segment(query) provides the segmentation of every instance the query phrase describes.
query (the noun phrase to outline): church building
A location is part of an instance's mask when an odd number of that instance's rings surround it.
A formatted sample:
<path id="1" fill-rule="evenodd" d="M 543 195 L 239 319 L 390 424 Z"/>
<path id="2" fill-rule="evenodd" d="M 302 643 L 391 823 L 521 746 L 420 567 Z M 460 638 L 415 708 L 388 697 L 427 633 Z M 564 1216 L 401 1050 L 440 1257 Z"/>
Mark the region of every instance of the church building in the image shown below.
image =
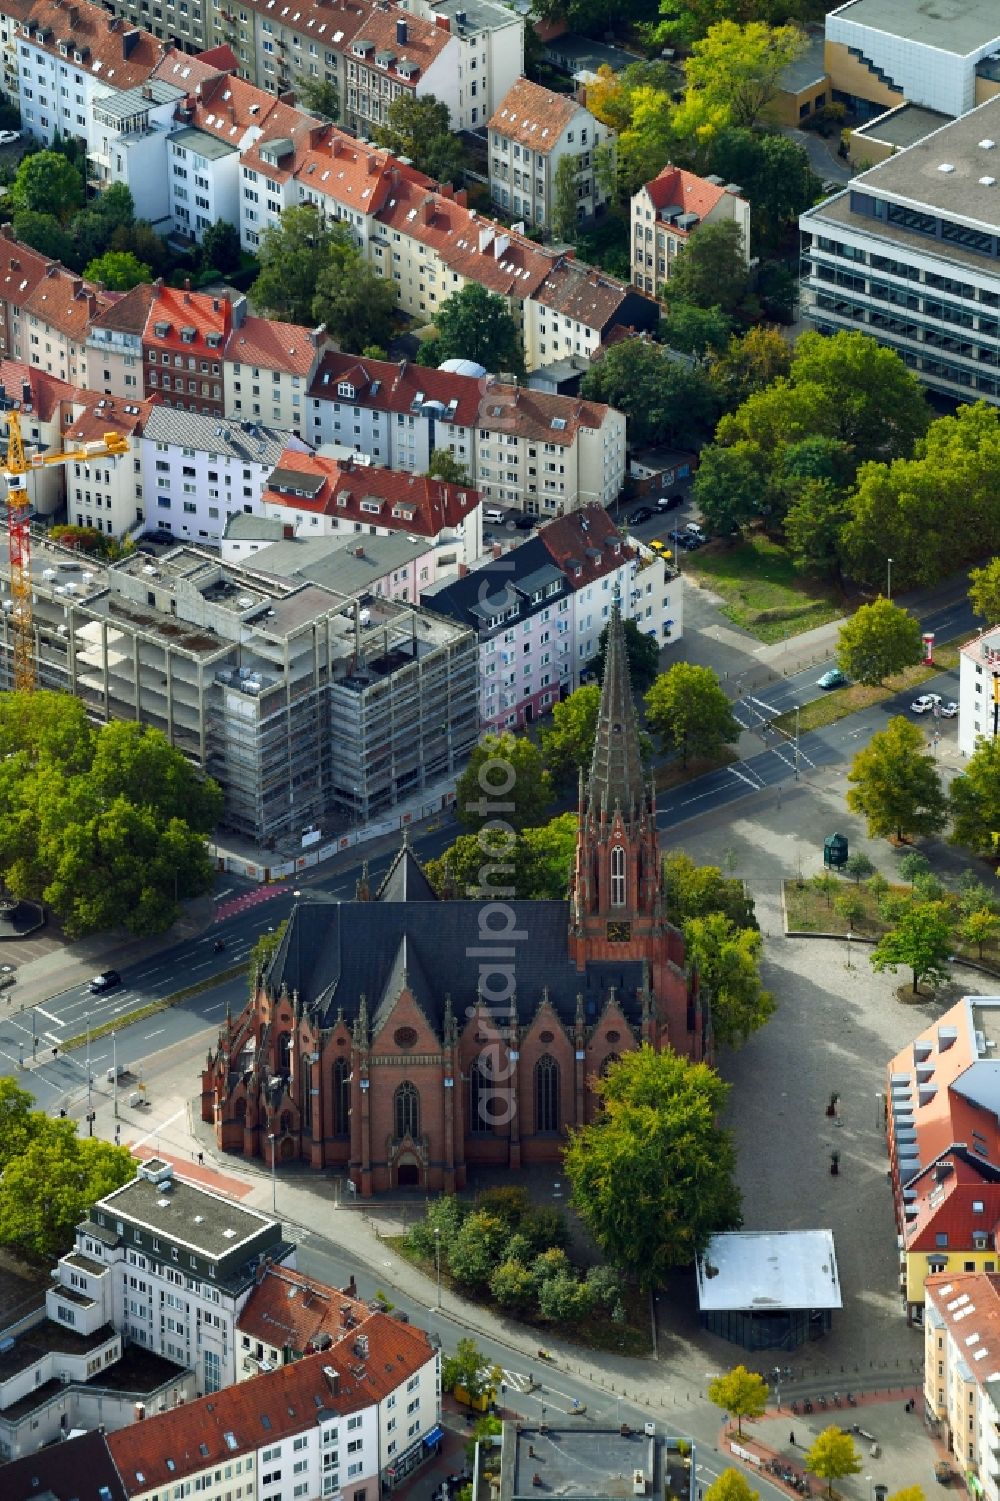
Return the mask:
<path id="1" fill-rule="evenodd" d="M 666 921 L 652 782 L 643 770 L 621 618 L 616 605 L 612 610 L 596 740 L 589 780 L 581 778 L 577 845 L 567 900 L 517 900 L 506 894 L 513 877 L 486 843 L 479 889 L 455 900 L 437 897 L 407 841 L 377 890 L 362 877 L 354 902 L 300 902 L 266 971 L 257 976 L 254 995 L 238 1018 L 228 1016 L 202 1076 L 202 1111 L 223 1150 L 346 1173 L 362 1197 L 405 1186 L 449 1192 L 463 1188 L 469 1165 L 517 1169 L 523 1164 L 559 1161 L 569 1129 L 593 1119 L 596 1103 L 591 1084 L 621 1054 L 644 1043 L 702 1060 L 707 1046 L 707 1012 L 685 960 L 684 937 Z M 503 799 L 492 773 L 483 797 Z"/>

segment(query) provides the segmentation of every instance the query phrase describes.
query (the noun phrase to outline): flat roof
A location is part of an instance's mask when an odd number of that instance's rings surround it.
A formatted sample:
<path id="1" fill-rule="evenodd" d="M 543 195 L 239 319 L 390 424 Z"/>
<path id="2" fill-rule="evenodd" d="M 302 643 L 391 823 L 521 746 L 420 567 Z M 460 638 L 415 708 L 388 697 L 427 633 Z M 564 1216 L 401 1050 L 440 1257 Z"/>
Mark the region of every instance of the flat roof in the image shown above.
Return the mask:
<path id="1" fill-rule="evenodd" d="M 148 1228 L 195 1252 L 212 1259 L 226 1255 L 249 1242 L 264 1230 L 279 1227 L 279 1221 L 174 1175 L 170 1191 L 144 1177 L 137 1177 L 95 1204 L 93 1214 L 103 1212 L 108 1220 L 127 1219 L 134 1225 Z"/>
<path id="2" fill-rule="evenodd" d="M 697 1264 L 699 1303 L 701 1312 L 738 1310 L 762 1312 L 807 1309 L 841 1309 L 842 1299 L 832 1230 L 802 1231 L 740 1231 L 715 1235 Z"/>
<path id="3" fill-rule="evenodd" d="M 829 16 L 855 24 L 904 38 L 912 42 L 962 56 L 969 55 L 1000 38 L 1000 11 L 995 0 L 852 0 Z"/>
<path id="4" fill-rule="evenodd" d="M 901 150 L 913 146 L 928 135 L 953 121 L 955 117 L 911 103 L 905 103 L 852 130 L 852 136 L 886 143 Z"/>
<path id="5" fill-rule="evenodd" d="M 784 69 L 780 77 L 780 86 L 782 90 L 795 95 L 826 77 L 825 50 L 825 39 L 821 28 L 814 33 L 808 33 L 807 44 L 802 53 Z"/>
<path id="6" fill-rule="evenodd" d="M 850 189 L 929 208 L 948 217 L 957 217 L 995 233 L 1000 229 L 1000 94 L 962 116 L 943 125 L 914 144 L 852 180 Z"/>
<path id="7" fill-rule="evenodd" d="M 823 225 L 848 228 L 854 233 L 870 236 L 875 253 L 883 253 L 887 244 L 894 244 L 940 263 L 943 274 L 953 274 L 959 267 L 992 283 L 1000 273 L 997 262 L 953 243 L 945 243 L 898 225 L 857 213 L 851 208 L 850 193 L 845 190 L 802 214 L 800 221 L 802 227 L 819 231 Z"/>
<path id="8" fill-rule="evenodd" d="M 544 1494 L 581 1501 L 632 1501 L 635 1471 L 643 1471 L 648 1494 L 659 1495 L 676 1487 L 668 1485 L 667 1462 L 664 1438 L 635 1431 L 623 1435 L 620 1428 L 592 1428 L 556 1413 L 545 1428 L 505 1424 L 501 1481 L 501 1501 L 537 1496 L 539 1476 Z M 513 1464 L 506 1463 L 511 1449 Z"/>
<path id="9" fill-rule="evenodd" d="M 226 141 L 193 126 L 187 126 L 171 134 L 171 141 L 209 160 L 216 160 L 236 152 L 239 148 L 235 142 Z"/>

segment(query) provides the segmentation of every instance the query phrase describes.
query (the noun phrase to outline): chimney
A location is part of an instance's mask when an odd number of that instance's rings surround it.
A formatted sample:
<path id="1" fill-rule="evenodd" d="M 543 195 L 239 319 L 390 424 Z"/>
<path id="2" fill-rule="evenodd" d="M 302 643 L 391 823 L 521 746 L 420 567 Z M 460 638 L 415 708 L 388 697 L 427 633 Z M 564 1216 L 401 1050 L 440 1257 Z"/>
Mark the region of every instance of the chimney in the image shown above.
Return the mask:
<path id="1" fill-rule="evenodd" d="M 243 326 L 246 320 L 248 304 L 246 296 L 239 296 L 233 302 L 231 306 L 231 318 L 232 326 L 234 330 Z"/>
<path id="2" fill-rule="evenodd" d="M 32 401 L 32 390 L 30 381 L 24 380 L 22 383 L 22 403 L 26 405 Z"/>
<path id="3" fill-rule="evenodd" d="M 83 287 L 83 282 L 81 277 L 73 277 L 71 281 L 71 294 L 74 298 L 80 295 Z"/>
<path id="4" fill-rule="evenodd" d="M 401 46 L 406 45 L 408 38 L 408 31 L 406 19 L 396 19 L 396 45 Z"/>
<path id="5" fill-rule="evenodd" d="M 378 173 L 380 165 L 378 158 L 370 154 L 367 159 L 367 174 L 370 176 Z"/>
<path id="6" fill-rule="evenodd" d="M 421 206 L 420 219 L 423 224 L 429 225 L 433 222 L 435 210 L 435 203 L 433 195 L 429 194 L 424 200 Z"/>
<path id="7" fill-rule="evenodd" d="M 324 1366 L 323 1373 L 331 1390 L 331 1395 L 335 1397 L 339 1396 L 340 1388 L 340 1374 L 336 1369 L 331 1366 Z"/>
<path id="8" fill-rule="evenodd" d="M 221 306 L 219 297 L 213 297 L 212 302 L 212 307 L 214 312 L 219 312 Z"/>
<path id="9" fill-rule="evenodd" d="M 459 207 L 466 208 L 468 205 L 468 199 L 467 190 L 464 188 L 455 192 L 454 197 L 455 204 Z"/>
<path id="10" fill-rule="evenodd" d="M 190 278 L 185 277 L 183 285 L 184 289 L 183 301 L 185 305 L 189 305 L 191 303 L 190 290 Z"/>
<path id="11" fill-rule="evenodd" d="M 127 61 L 141 40 L 141 31 L 136 28 L 132 28 L 122 34 L 122 59 Z"/>

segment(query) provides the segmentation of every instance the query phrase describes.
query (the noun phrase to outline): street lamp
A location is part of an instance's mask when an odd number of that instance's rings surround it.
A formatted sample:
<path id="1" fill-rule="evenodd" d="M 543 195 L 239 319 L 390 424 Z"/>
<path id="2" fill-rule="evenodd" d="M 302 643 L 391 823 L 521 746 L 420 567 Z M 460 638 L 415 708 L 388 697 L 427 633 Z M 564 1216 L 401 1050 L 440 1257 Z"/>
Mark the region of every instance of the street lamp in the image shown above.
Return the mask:
<path id="1" fill-rule="evenodd" d="M 441 1311 L 441 1275 L 440 1252 L 440 1228 L 435 1226 L 434 1231 L 435 1255 L 437 1290 L 437 1299 L 434 1311 Z"/>
<path id="2" fill-rule="evenodd" d="M 268 1139 L 271 1145 L 271 1165 L 272 1187 L 272 1211 L 276 1216 L 276 1145 L 277 1137 L 275 1132 L 269 1132 Z"/>
<path id="3" fill-rule="evenodd" d="M 893 559 L 890 555 L 887 559 L 887 600 L 891 602 L 891 591 L 892 571 Z"/>
<path id="4" fill-rule="evenodd" d="M 847 962 L 846 966 L 848 969 L 852 969 L 851 950 L 851 945 L 854 934 L 849 927 L 846 933 L 847 953 Z"/>
<path id="5" fill-rule="evenodd" d="M 800 707 L 797 703 L 795 706 L 795 728 L 794 751 L 794 772 L 795 780 L 799 781 L 799 747 L 800 725 Z"/>
<path id="6" fill-rule="evenodd" d="M 868 1487 L 868 1491 L 869 1501 L 872 1501 L 872 1489 L 873 1477 L 869 1475 L 865 1477 Z"/>
<path id="7" fill-rule="evenodd" d="M 118 1103 L 118 1077 L 116 1043 L 116 1034 L 114 1029 L 111 1034 L 113 1053 L 113 1117 L 117 1120 L 119 1116 Z"/>

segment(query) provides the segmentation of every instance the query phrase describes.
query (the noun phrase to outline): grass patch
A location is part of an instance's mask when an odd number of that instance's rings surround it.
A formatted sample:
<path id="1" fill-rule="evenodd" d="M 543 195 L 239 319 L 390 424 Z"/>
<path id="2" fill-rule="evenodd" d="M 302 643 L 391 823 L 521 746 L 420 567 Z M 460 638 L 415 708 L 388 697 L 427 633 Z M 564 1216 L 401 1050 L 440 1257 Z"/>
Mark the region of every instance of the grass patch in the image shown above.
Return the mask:
<path id="1" fill-rule="evenodd" d="M 844 604 L 832 586 L 800 574 L 795 568 L 788 549 L 759 533 L 732 547 L 718 542 L 698 551 L 685 566 L 688 574 L 701 584 L 719 594 L 723 600 L 722 613 L 734 623 L 767 643 L 778 642 L 843 616 Z"/>
<path id="2" fill-rule="evenodd" d="M 495 1304 L 488 1293 L 476 1293 L 454 1280 L 442 1264 L 441 1283 L 455 1294 L 488 1309 L 501 1318 L 509 1318 L 537 1331 L 543 1336 L 558 1333 L 561 1338 L 592 1349 L 638 1357 L 649 1356 L 652 1352 L 648 1299 L 637 1287 L 629 1285 L 622 1290 L 626 1319 L 623 1325 L 614 1324 L 604 1309 L 574 1321 L 571 1329 L 529 1314 L 516 1316 Z M 433 1280 L 437 1273 L 434 1259 L 420 1256 L 413 1251 L 405 1235 L 381 1236 L 382 1242 Z"/>
<path id="3" fill-rule="evenodd" d="M 92 1042 L 111 1033 L 153 1016 L 221 983 L 237 977 L 246 972 L 246 963 L 240 963 L 202 981 L 118 1017 L 112 1022 L 105 1023 L 59 1042 L 63 1052 L 85 1045 L 88 1039 Z"/>
<path id="4" fill-rule="evenodd" d="M 794 878 L 783 883 L 787 933 L 846 935 L 848 924 L 834 906 L 837 895 L 848 890 L 863 904 L 863 911 L 850 925 L 852 933 L 858 937 L 877 941 L 891 926 L 882 918 L 875 896 L 864 882 L 857 884 L 846 878 L 841 878 L 828 896 L 806 879 L 801 884 Z M 984 945 L 981 957 L 977 947 L 963 944 L 956 936 L 954 954 L 957 959 L 971 961 L 1000 975 L 1000 940 L 996 939 Z M 906 883 L 890 883 L 886 896 L 898 899 L 908 899 L 914 894 Z M 946 891 L 943 900 L 953 907 L 956 923 L 960 918 L 956 893 Z"/>

